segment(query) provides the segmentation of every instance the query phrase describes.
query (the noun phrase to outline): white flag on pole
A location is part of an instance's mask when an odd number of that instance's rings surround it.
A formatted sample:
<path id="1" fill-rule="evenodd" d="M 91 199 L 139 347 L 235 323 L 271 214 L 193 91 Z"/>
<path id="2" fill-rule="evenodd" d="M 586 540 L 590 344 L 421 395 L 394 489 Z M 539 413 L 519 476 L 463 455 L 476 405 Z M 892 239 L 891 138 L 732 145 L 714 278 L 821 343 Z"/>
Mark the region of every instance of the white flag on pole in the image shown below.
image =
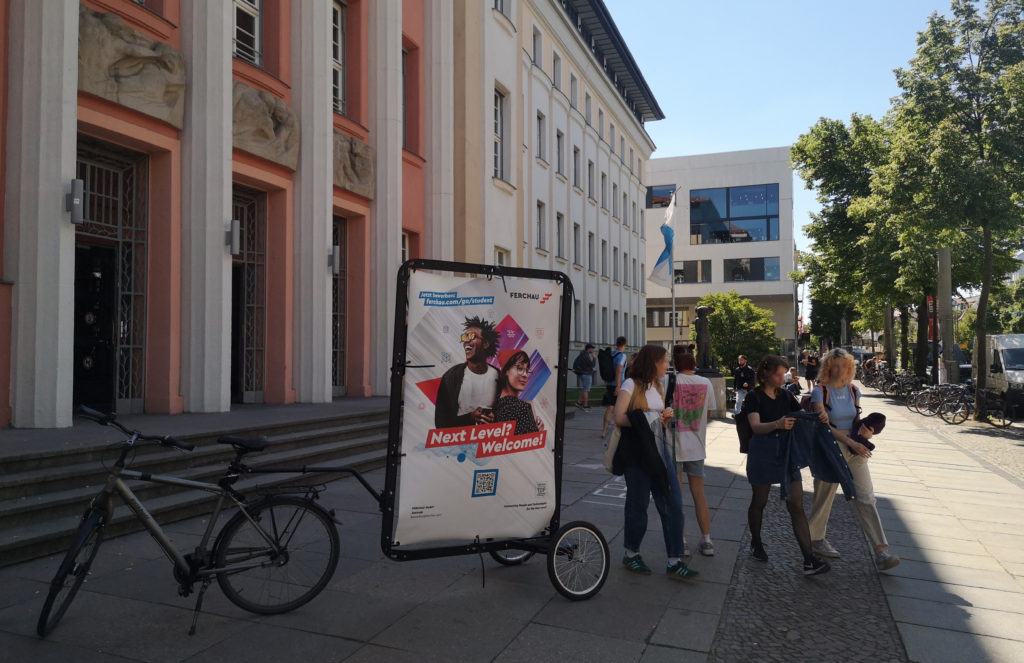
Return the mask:
<path id="1" fill-rule="evenodd" d="M 665 219 L 660 229 L 665 241 L 665 248 L 653 268 L 648 280 L 664 287 L 670 287 L 672 279 L 672 262 L 674 231 L 672 225 L 676 200 L 676 193 L 673 193 L 665 213 Z"/>

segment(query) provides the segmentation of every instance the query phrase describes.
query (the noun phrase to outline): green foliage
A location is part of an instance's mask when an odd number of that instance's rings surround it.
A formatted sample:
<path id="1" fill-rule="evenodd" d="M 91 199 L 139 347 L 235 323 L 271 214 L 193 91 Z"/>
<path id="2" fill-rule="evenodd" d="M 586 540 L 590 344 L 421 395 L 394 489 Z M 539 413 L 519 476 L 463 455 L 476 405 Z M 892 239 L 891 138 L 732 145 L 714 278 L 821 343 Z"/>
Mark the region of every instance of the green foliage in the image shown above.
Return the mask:
<path id="1" fill-rule="evenodd" d="M 742 297 L 734 289 L 726 293 L 715 293 L 707 295 L 698 302 L 698 306 L 707 306 L 715 308 L 715 313 L 709 316 L 709 332 L 711 340 L 711 353 L 722 366 L 732 365 L 740 354 L 747 356 L 751 364 L 756 365 L 764 355 L 778 353 L 782 343 L 775 335 L 775 324 L 772 319 L 772 312 L 755 306 L 750 300 Z M 691 339 L 696 340 L 695 330 L 691 324 Z"/>
<path id="2" fill-rule="evenodd" d="M 791 153 L 794 167 L 821 202 L 822 210 L 807 228 L 815 254 L 806 264 L 813 298 L 834 305 L 854 302 L 863 315 L 867 307 L 918 305 L 936 288 L 936 247 L 950 247 L 954 289 L 980 289 L 975 338 L 983 352 L 985 329 L 1024 326 L 1016 314 L 1021 311 L 1017 290 L 1002 292 L 1001 277 L 1019 266 L 1014 257 L 1024 244 L 1024 0 L 952 0 L 948 15 L 932 14 L 917 39 L 917 52 L 906 68 L 895 71 L 900 93 L 882 122 L 854 115 L 849 124 L 823 118 L 798 140 Z M 992 291 L 992 311 L 987 310 Z"/>
<path id="3" fill-rule="evenodd" d="M 1020 279 L 1016 284 L 994 287 L 986 314 L 985 330 L 989 334 L 1009 334 L 1024 333 L 1024 279 Z"/>

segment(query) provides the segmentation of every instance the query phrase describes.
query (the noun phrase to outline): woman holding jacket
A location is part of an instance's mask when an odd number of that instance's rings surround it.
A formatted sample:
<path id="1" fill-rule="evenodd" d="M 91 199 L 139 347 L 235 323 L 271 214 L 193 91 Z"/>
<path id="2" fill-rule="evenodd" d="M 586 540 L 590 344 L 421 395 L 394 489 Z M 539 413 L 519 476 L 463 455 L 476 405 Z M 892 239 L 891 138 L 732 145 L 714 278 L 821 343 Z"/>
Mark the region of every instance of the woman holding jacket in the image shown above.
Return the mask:
<path id="1" fill-rule="evenodd" d="M 872 451 L 850 437 L 860 410 L 860 392 L 852 383 L 856 370 L 856 363 L 852 354 L 842 349 L 836 349 L 826 353 L 821 362 L 820 383 L 812 391 L 811 401 L 815 411 L 826 412 L 833 426 L 833 434 L 849 467 L 858 497 L 852 504 L 859 521 L 873 548 L 875 565 L 878 570 L 889 570 L 900 563 L 899 557 L 887 553 L 888 545 L 876 504 L 868 462 Z M 825 539 L 827 525 L 837 484 L 815 480 L 810 523 L 813 551 L 820 555 L 836 558 L 841 555 Z M 870 428 L 860 425 L 859 431 L 864 440 L 869 440 L 873 434 Z"/>
<path id="2" fill-rule="evenodd" d="M 667 350 L 663 346 L 645 345 L 636 356 L 627 379 L 621 384 L 614 408 L 614 423 L 622 429 L 613 464 L 614 473 L 624 475 L 627 488 L 624 529 L 625 554 L 622 563 L 627 570 L 643 575 L 650 575 L 651 571 L 638 553 L 647 528 L 647 512 L 652 493 L 661 521 L 666 548 L 668 577 L 679 580 L 696 578 L 700 573 L 687 567 L 684 562 L 682 494 L 666 444 L 665 427 L 672 418 L 673 410 L 665 407 L 665 396 L 661 378 L 665 376 L 669 363 Z"/>
<path id="3" fill-rule="evenodd" d="M 786 502 L 795 536 L 804 560 L 803 572 L 805 576 L 827 573 L 831 568 L 829 563 L 813 555 L 810 530 L 803 505 L 803 492 L 801 470 L 781 466 L 778 450 L 779 431 L 792 429 L 796 421 L 790 414 L 801 411 L 800 403 L 784 387 L 788 367 L 786 359 L 769 354 L 759 364 L 755 372 L 757 387 L 745 400 L 740 418 L 745 417 L 754 435 L 750 441 L 747 458 L 747 476 L 753 493 L 748 512 L 748 524 L 751 534 L 750 554 L 753 559 L 766 562 L 768 558 L 761 536 L 763 513 L 773 484 L 789 483 L 789 496 Z M 828 422 L 828 415 L 823 412 L 819 418 L 824 422 Z"/>

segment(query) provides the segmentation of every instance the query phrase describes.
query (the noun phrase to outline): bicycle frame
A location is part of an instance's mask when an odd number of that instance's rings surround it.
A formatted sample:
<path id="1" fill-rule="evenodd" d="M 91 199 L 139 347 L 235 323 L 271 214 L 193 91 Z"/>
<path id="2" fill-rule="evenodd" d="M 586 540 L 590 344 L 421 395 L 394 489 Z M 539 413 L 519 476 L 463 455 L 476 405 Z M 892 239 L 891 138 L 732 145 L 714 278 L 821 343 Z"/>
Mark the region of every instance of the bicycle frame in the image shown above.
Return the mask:
<path id="1" fill-rule="evenodd" d="M 106 509 L 109 518 L 113 515 L 111 499 L 115 491 L 150 534 L 158 545 L 178 569 L 184 578 L 192 577 L 194 573 L 200 578 L 227 572 L 240 571 L 265 566 L 265 560 L 248 563 L 235 564 L 224 567 L 193 570 L 183 555 L 170 541 L 165 532 L 122 479 L 135 479 L 155 483 L 202 490 L 219 496 L 198 549 L 205 552 L 217 520 L 224 506 L 225 498 L 229 497 L 276 553 L 280 552 L 279 546 L 249 514 L 243 501 L 221 486 L 163 475 L 154 475 L 115 467 L 104 489 L 92 503 Z"/>

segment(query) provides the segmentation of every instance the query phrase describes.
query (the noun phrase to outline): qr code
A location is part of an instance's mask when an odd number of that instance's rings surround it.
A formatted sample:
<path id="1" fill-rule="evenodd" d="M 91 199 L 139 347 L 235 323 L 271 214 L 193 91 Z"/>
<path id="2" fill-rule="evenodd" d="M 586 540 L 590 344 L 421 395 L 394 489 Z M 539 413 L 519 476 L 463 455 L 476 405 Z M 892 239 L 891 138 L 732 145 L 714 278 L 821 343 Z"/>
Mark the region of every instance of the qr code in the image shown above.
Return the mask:
<path id="1" fill-rule="evenodd" d="M 478 470 L 474 472 L 473 492 L 471 497 L 486 496 L 491 496 L 496 494 L 496 488 L 498 473 L 497 469 L 489 470 Z"/>

